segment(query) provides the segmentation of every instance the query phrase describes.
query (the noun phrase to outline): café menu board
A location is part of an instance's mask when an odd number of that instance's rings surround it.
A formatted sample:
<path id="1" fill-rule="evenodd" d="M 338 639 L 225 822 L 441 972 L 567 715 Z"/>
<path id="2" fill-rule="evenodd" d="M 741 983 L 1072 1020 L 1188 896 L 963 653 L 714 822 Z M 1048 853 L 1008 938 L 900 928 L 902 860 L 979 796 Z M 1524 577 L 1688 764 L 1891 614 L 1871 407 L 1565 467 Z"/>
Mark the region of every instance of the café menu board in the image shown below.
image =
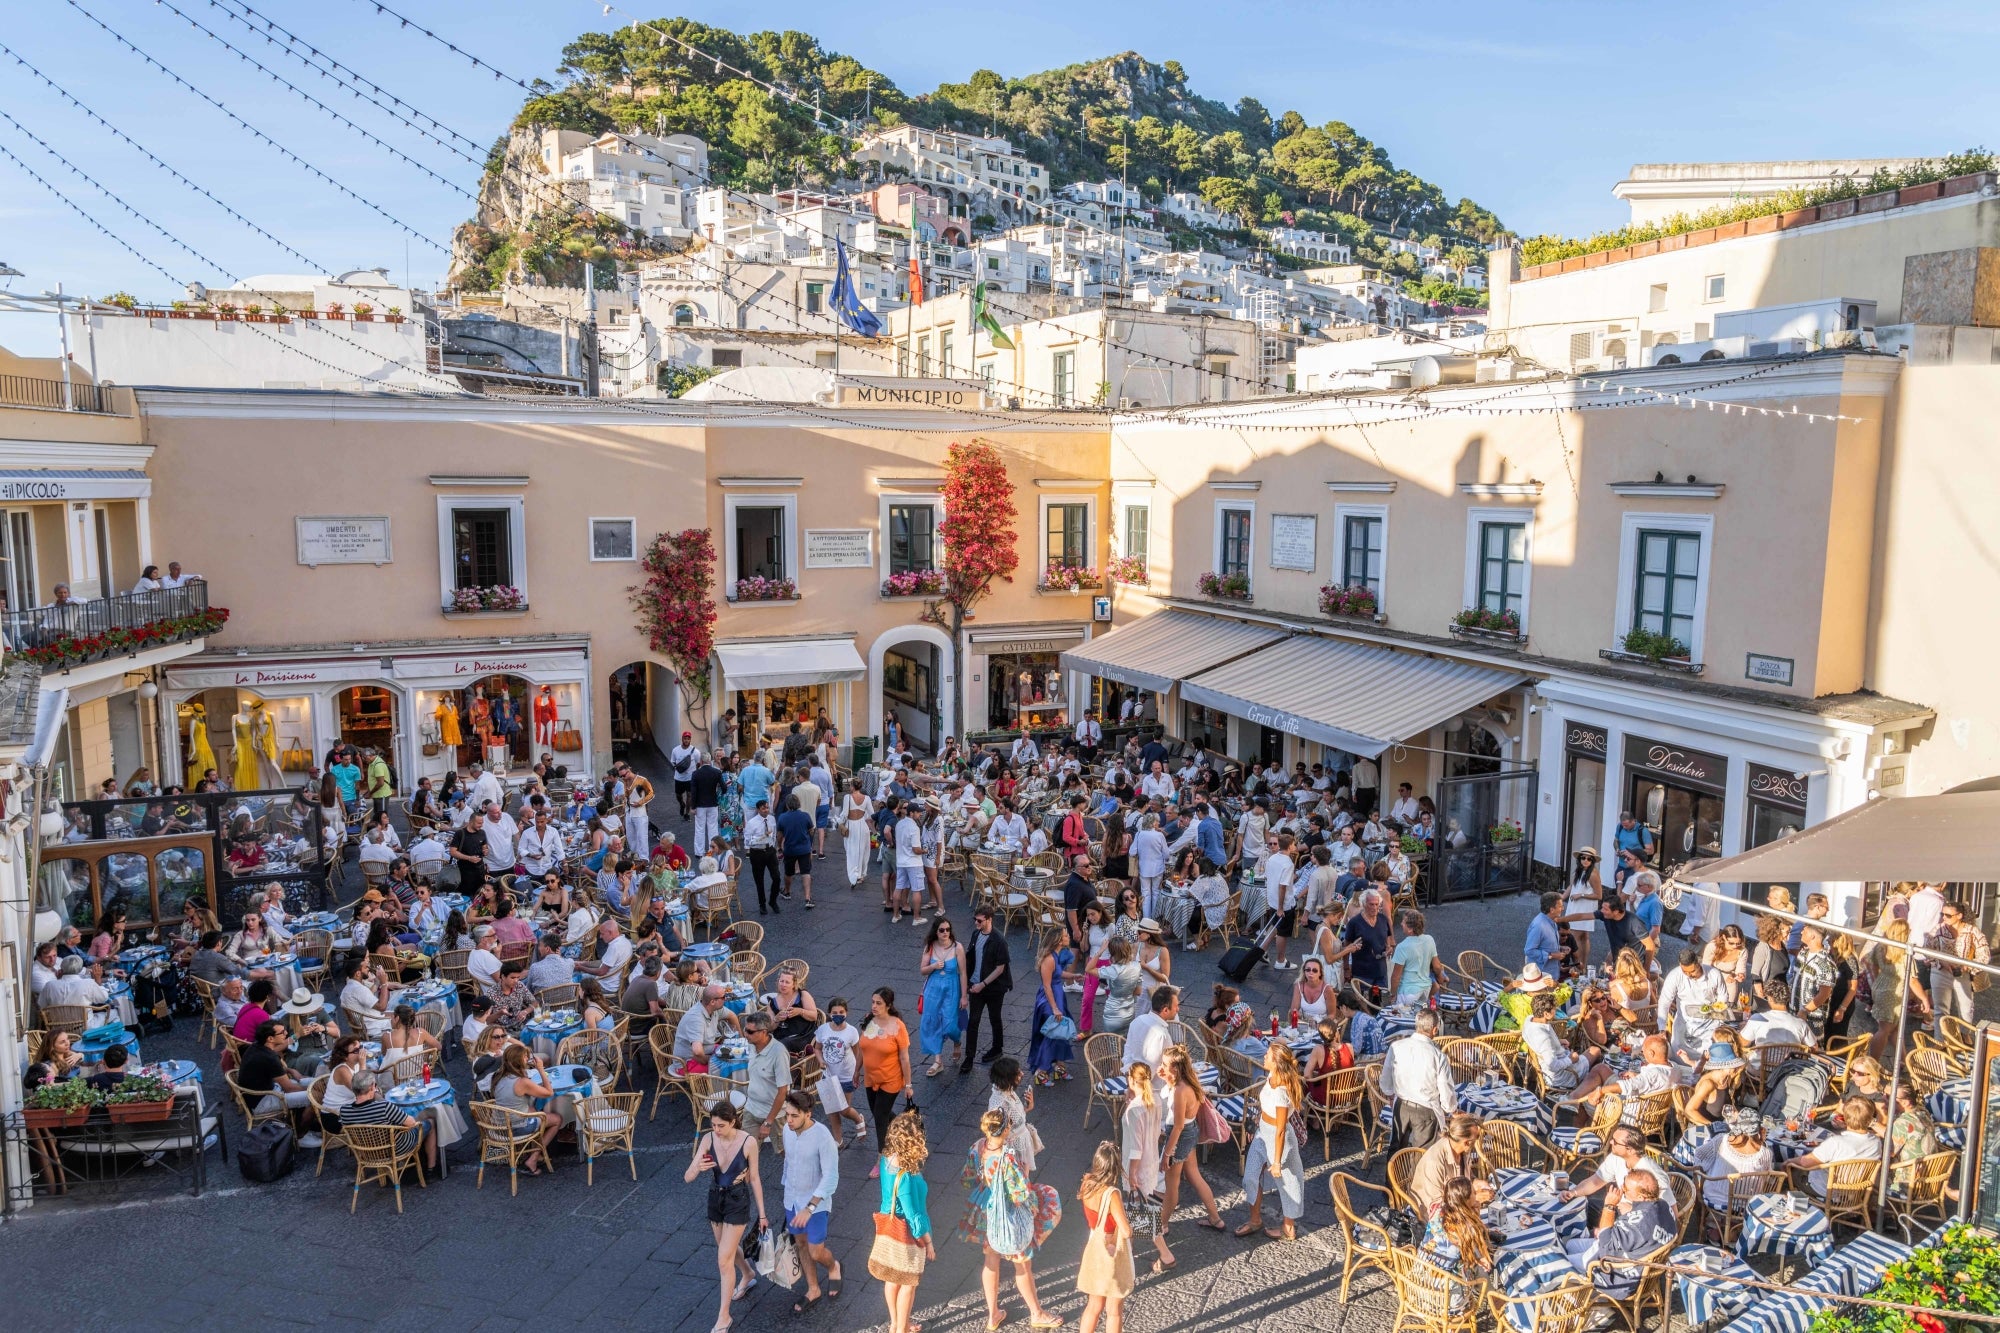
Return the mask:
<path id="1" fill-rule="evenodd" d="M 392 559 L 390 520 L 387 516 L 297 516 L 295 520 L 298 562 L 309 567 L 327 564 L 388 564 Z"/>

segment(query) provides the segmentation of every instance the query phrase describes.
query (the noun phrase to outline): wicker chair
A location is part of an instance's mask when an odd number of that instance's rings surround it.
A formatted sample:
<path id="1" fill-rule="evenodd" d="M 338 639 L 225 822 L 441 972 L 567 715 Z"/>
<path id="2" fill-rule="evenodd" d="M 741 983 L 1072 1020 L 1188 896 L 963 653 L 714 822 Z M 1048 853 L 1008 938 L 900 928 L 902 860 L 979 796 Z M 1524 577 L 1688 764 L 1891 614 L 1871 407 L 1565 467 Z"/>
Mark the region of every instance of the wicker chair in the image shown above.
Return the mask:
<path id="1" fill-rule="evenodd" d="M 786 958 L 781 960 L 770 969 L 773 974 L 788 969 L 794 971 L 800 989 L 804 989 L 807 985 L 811 969 L 810 964 L 800 958 Z"/>
<path id="2" fill-rule="evenodd" d="M 594 1185 L 594 1158 L 620 1148 L 626 1153 L 633 1180 L 637 1180 L 634 1140 L 639 1106 L 644 1095 L 636 1092 L 603 1094 L 583 1099 L 577 1105 L 578 1145 L 586 1160 L 586 1185 Z"/>
<path id="3" fill-rule="evenodd" d="M 737 905 L 734 880 L 708 889 L 703 894 L 707 905 L 689 898 L 689 929 L 706 928 L 712 941 L 732 919 Z"/>
<path id="4" fill-rule="evenodd" d="M 74 1036 L 80 1036 L 89 1028 L 90 1012 L 89 1007 L 84 1005 L 52 1005 L 40 1007 L 39 1020 L 41 1028 L 49 1032 L 67 1032 Z"/>
<path id="5" fill-rule="evenodd" d="M 731 943 L 736 950 L 760 951 L 765 931 L 761 923 L 746 921 L 736 921 L 728 924 L 721 934 L 731 937 Z"/>
<path id="6" fill-rule="evenodd" d="M 543 988 L 535 993 L 536 999 L 541 1006 L 548 1009 L 575 1008 L 579 1001 L 579 987 L 574 983 L 560 983 Z"/>
<path id="7" fill-rule="evenodd" d="M 1231 1047 L 1217 1045 L 1211 1051 L 1221 1076 L 1224 1087 L 1234 1090 L 1239 1090 L 1262 1081 L 1265 1076 L 1260 1064 L 1251 1057 Z"/>
<path id="8" fill-rule="evenodd" d="M 1353 1201 L 1352 1192 L 1358 1188 L 1380 1193 L 1386 1192 L 1382 1187 L 1368 1184 L 1346 1173 L 1337 1171 L 1330 1175 L 1331 1196 L 1341 1228 L 1344 1249 L 1340 1301 L 1344 1304 L 1348 1299 L 1353 1277 L 1357 1272 L 1371 1268 L 1393 1277 L 1390 1257 L 1394 1247 L 1391 1238 L 1383 1228 L 1365 1219 Z"/>
<path id="9" fill-rule="evenodd" d="M 437 1056 L 438 1064 L 443 1062 L 449 1022 L 449 1012 L 442 1006 L 428 1005 L 416 1010 L 415 1023 L 417 1028 L 439 1041 Z"/>
<path id="10" fill-rule="evenodd" d="M 1520 1124 L 1508 1121 L 1490 1120 L 1483 1123 L 1479 1153 L 1485 1168 L 1489 1172 L 1505 1167 L 1540 1167 L 1544 1169 L 1556 1160 L 1557 1151 Z"/>
<path id="11" fill-rule="evenodd" d="M 323 1098 L 330 1076 L 323 1075 L 313 1080 L 308 1089 L 309 1104 L 318 1118 L 322 1140 L 318 1155 L 315 1173 L 316 1179 L 322 1174 L 327 1154 L 331 1151 L 350 1147 L 343 1131 L 334 1130 L 324 1111 Z"/>
<path id="12" fill-rule="evenodd" d="M 1892 1185 L 1887 1202 L 1888 1213 L 1895 1219 L 1907 1240 L 1913 1240 L 1919 1229 L 1949 1220 L 1956 1207 L 1945 1192 L 1957 1175 L 1960 1156 L 1958 1149 L 1940 1151 L 1892 1168 Z"/>
<path id="13" fill-rule="evenodd" d="M 1082 1126 L 1087 1130 L 1095 1106 L 1101 1104 L 1106 1107 L 1114 1129 L 1118 1124 L 1127 1095 L 1126 1074 L 1122 1059 L 1124 1039 L 1122 1034 L 1100 1033 L 1088 1037 L 1083 1047 L 1089 1075 L 1089 1089 Z"/>
<path id="14" fill-rule="evenodd" d="M 1845 1221 L 1866 1231 L 1873 1227 L 1877 1174 L 1880 1164 L 1876 1159 L 1833 1163 L 1825 1168 L 1827 1185 L 1824 1199 L 1820 1202 L 1826 1213 L 1830 1229 Z M 1787 1163 L 1788 1169 L 1795 1169 L 1795 1164 Z"/>
<path id="15" fill-rule="evenodd" d="M 1479 1287 L 1420 1257 L 1415 1251 L 1390 1250 L 1389 1267 L 1398 1298 L 1398 1310 L 1388 1333 L 1399 1333 L 1408 1326 L 1424 1333 L 1476 1333 L 1481 1308 Z"/>
<path id="16" fill-rule="evenodd" d="M 1810 1048 L 1802 1044 L 1786 1042 L 1759 1043 L 1753 1050 L 1745 1081 L 1752 1085 L 1759 1099 L 1769 1090 L 1768 1083 L 1769 1077 L 1790 1060 L 1810 1055 Z"/>
<path id="17" fill-rule="evenodd" d="M 1507 1031 L 1476 1036 L 1470 1039 L 1497 1052 L 1504 1060 L 1511 1076 L 1525 1062 L 1531 1060 L 1524 1047 L 1518 1031 Z"/>
<path id="18" fill-rule="evenodd" d="M 1422 1212 L 1410 1190 L 1416 1167 L 1425 1150 L 1416 1148 L 1404 1148 L 1391 1155 L 1387 1163 L 1386 1174 L 1387 1186 L 1393 1202 L 1398 1206 L 1410 1209 L 1421 1216 Z"/>
<path id="19" fill-rule="evenodd" d="M 253 1094 L 242 1089 L 233 1072 L 223 1076 L 233 1099 L 246 1122 L 246 1128 L 253 1129 L 264 1123 L 289 1123 L 289 1116 L 281 1095 L 258 1092 Z M 259 1109 L 267 1099 L 275 1101 L 275 1105 L 267 1109 Z"/>
<path id="20" fill-rule="evenodd" d="M 1666 1146 L 1667 1126 L 1674 1112 L 1673 1089 L 1669 1088 L 1637 1098 L 1631 1105 L 1636 1105 L 1637 1126 L 1648 1141 Z"/>
<path id="21" fill-rule="evenodd" d="M 1171 1043 L 1186 1046 L 1192 1061 L 1198 1063 L 1210 1063 L 1209 1034 L 1199 1022 L 1172 1020 L 1168 1024 Z"/>
<path id="22" fill-rule="evenodd" d="M 1594 1259 L 1586 1266 L 1585 1275 L 1593 1287 L 1600 1287 L 1595 1298 L 1615 1308 L 1630 1330 L 1643 1330 L 1645 1313 L 1650 1308 L 1658 1308 L 1663 1326 L 1666 1320 L 1669 1299 L 1667 1276 L 1664 1266 L 1676 1242 L 1669 1242 L 1649 1254 L 1630 1260 Z M 1612 1298 L 1601 1290 L 1602 1286 L 1629 1281 L 1636 1268 L 1639 1281 L 1630 1296 Z"/>
<path id="23" fill-rule="evenodd" d="M 1316 1126 L 1321 1133 L 1323 1160 L 1330 1161 L 1330 1139 L 1334 1128 L 1343 1125 L 1353 1126 L 1361 1137 L 1365 1148 L 1369 1133 L 1369 1110 L 1365 1069 L 1357 1066 L 1331 1069 L 1305 1083 L 1306 1104 L 1303 1110 L 1308 1128 Z"/>
<path id="24" fill-rule="evenodd" d="M 1511 1070 L 1508 1062 L 1499 1052 L 1476 1039 L 1459 1039 L 1444 1043 L 1444 1050 L 1450 1065 L 1454 1081 L 1462 1084 L 1476 1081 L 1483 1074 L 1491 1073 L 1501 1080 L 1511 1082 Z"/>
<path id="25" fill-rule="evenodd" d="M 470 1108 L 478 1131 L 479 1165 L 475 1187 L 483 1188 L 484 1171 L 489 1163 L 505 1163 L 509 1169 L 511 1194 L 518 1195 L 519 1164 L 538 1150 L 542 1122 L 516 1124 L 527 1119 L 493 1101 L 474 1101 Z"/>
<path id="26" fill-rule="evenodd" d="M 649 1121 L 656 1118 L 660 1099 L 669 1093 L 685 1096 L 688 1092 L 684 1076 L 673 1072 L 673 1041 L 679 1015 L 675 1013 L 671 1020 L 664 1015 L 648 1034 L 648 1047 L 653 1059 L 656 1076 L 656 1086 L 648 1116 Z"/>
<path id="27" fill-rule="evenodd" d="M 1975 1030 L 1971 1024 L 1953 1015 L 1941 1014 L 1937 1018 L 1937 1034 L 1946 1049 L 1961 1055 L 1969 1055 L 1972 1049 Z"/>
<path id="28" fill-rule="evenodd" d="M 1363 1156 L 1362 1165 L 1364 1172 L 1371 1164 L 1375 1152 L 1386 1147 L 1390 1138 L 1390 1128 L 1385 1122 L 1385 1116 L 1390 1115 L 1393 1099 L 1382 1086 L 1383 1060 L 1369 1060 L 1359 1066 L 1364 1071 L 1367 1099 L 1367 1115 L 1363 1132 Z"/>
<path id="29" fill-rule="evenodd" d="M 426 1052 L 417 1052 L 402 1057 L 391 1063 L 382 1066 L 378 1075 L 379 1083 L 386 1089 L 408 1082 L 421 1079 L 425 1065 L 431 1063 L 431 1056 Z"/>
<path id="30" fill-rule="evenodd" d="M 1482 952 L 1477 950 L 1466 950 L 1460 952 L 1457 958 L 1457 971 L 1474 983 L 1490 983 L 1503 984 L 1513 979 L 1514 973 L 1500 965 Z"/>
<path id="31" fill-rule="evenodd" d="M 212 1051 L 219 1043 L 221 1032 L 215 1014 L 216 989 L 210 982 L 189 975 L 186 982 L 192 987 L 201 1007 L 201 1015 L 196 1032 L 196 1040 L 200 1042 L 203 1029 L 208 1032 L 208 1046 Z"/>
<path id="32" fill-rule="evenodd" d="M 1823 1055 L 1834 1066 L 1835 1072 L 1829 1087 L 1837 1094 L 1844 1094 L 1847 1068 L 1852 1059 L 1867 1052 L 1871 1038 L 1865 1034 L 1849 1038 L 1828 1040 L 1823 1045 Z"/>
<path id="33" fill-rule="evenodd" d="M 1514 1325 L 1510 1310 L 1524 1307 L 1528 1312 L 1528 1326 L 1538 1333 L 1583 1333 L 1596 1300 L 1595 1288 L 1587 1281 L 1567 1280 L 1554 1287 L 1529 1296 L 1512 1296 L 1493 1290 L 1487 1292 L 1496 1329 L 1512 1329 Z"/>
<path id="34" fill-rule="evenodd" d="M 1029 891 L 1027 895 L 1029 901 L 1027 923 L 1032 931 L 1037 953 L 1044 938 L 1067 926 L 1067 918 L 1061 898 L 1052 895 Z"/>
<path id="35" fill-rule="evenodd" d="M 416 1166 L 420 1188 L 428 1188 L 421 1160 L 422 1135 L 416 1132 L 390 1125 L 361 1124 L 350 1126 L 344 1131 L 346 1143 L 356 1162 L 356 1177 L 350 1204 L 350 1213 L 354 1213 L 362 1186 L 370 1180 L 393 1187 L 398 1213 L 403 1211 L 402 1175 L 410 1166 Z M 406 1146 L 399 1147 L 399 1142 L 407 1139 Z"/>
<path id="36" fill-rule="evenodd" d="M 1260 1123 L 1260 1094 L 1264 1083 L 1261 1079 L 1237 1091 L 1215 1099 L 1213 1104 L 1231 1130 L 1233 1140 L 1239 1151 L 1239 1165 L 1247 1165 L 1247 1148 Z"/>
<path id="37" fill-rule="evenodd" d="M 1928 1098 L 1945 1082 L 1960 1075 L 1953 1067 L 1947 1052 L 1941 1048 L 1910 1050 L 1905 1057 L 1905 1070 L 1913 1086 L 1921 1097 Z"/>
<path id="38" fill-rule="evenodd" d="M 1724 1246 L 1733 1245 L 1741 1231 L 1746 1208 L 1751 1199 L 1763 1195 L 1783 1192 L 1787 1187 L 1787 1176 L 1782 1170 L 1736 1172 L 1728 1177 L 1728 1195 L 1724 1211 L 1718 1218 L 1712 1208 L 1707 1209 L 1709 1218 L 1716 1224 L 1712 1231 Z"/>
<path id="39" fill-rule="evenodd" d="M 303 983 L 316 990 L 329 976 L 332 945 L 332 933 L 322 929 L 311 929 L 298 932 L 293 936 L 290 946 L 298 961 L 298 967 Z"/>
<path id="40" fill-rule="evenodd" d="M 1610 1132 L 1624 1117 L 1624 1099 L 1617 1092 L 1608 1092 L 1596 1106 L 1590 1124 L 1580 1127 L 1555 1127 L 1551 1136 L 1552 1163 L 1556 1168 L 1574 1172 L 1587 1160 L 1599 1156 L 1607 1145 Z"/>
<path id="41" fill-rule="evenodd" d="M 737 951 L 731 955 L 729 966 L 731 974 L 754 986 L 758 985 L 768 969 L 764 957 L 761 952 L 746 949 Z"/>
<path id="42" fill-rule="evenodd" d="M 598 1081 L 605 1087 L 614 1086 L 622 1069 L 622 1045 L 612 1032 L 601 1030 L 585 1030 L 563 1038 L 558 1045 L 556 1063 L 565 1065 L 578 1064 L 589 1067 Z"/>
<path id="43" fill-rule="evenodd" d="M 477 985 L 468 968 L 470 950 L 453 949 L 442 951 L 437 957 L 438 974 L 441 978 L 454 983 L 463 997 L 469 998 L 476 993 Z"/>

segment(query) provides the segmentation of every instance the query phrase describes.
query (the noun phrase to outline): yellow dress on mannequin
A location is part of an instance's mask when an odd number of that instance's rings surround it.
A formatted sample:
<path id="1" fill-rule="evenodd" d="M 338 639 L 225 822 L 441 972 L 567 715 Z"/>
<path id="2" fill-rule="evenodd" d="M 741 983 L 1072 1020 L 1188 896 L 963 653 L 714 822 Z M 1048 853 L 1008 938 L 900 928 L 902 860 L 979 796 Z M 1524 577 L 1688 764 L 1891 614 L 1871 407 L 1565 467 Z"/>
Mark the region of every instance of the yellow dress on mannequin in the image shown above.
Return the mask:
<path id="1" fill-rule="evenodd" d="M 254 717 L 246 710 L 232 715 L 233 763 L 231 782 L 233 789 L 240 791 L 255 790 L 259 785 L 256 747 L 254 735 L 255 727 Z"/>
<path id="2" fill-rule="evenodd" d="M 457 747 L 463 743 L 458 710 L 455 701 L 448 695 L 441 697 L 435 710 L 435 717 L 438 725 L 440 745 L 450 747 Z"/>
<path id="3" fill-rule="evenodd" d="M 197 706 L 193 712 L 190 724 L 190 742 L 187 775 L 187 786 L 191 790 L 198 784 L 206 771 L 217 765 L 209 738 L 207 716 L 204 708 Z"/>
<path id="4" fill-rule="evenodd" d="M 254 724 L 260 777 L 265 787 L 275 789 L 288 786 L 280 763 L 275 720 L 264 703 L 260 702 L 254 708 Z"/>
<path id="5" fill-rule="evenodd" d="M 236 791 L 271 790 L 282 789 L 287 785 L 279 763 L 274 723 L 263 701 L 253 701 L 232 717 L 232 732 L 234 744 L 233 785 Z"/>

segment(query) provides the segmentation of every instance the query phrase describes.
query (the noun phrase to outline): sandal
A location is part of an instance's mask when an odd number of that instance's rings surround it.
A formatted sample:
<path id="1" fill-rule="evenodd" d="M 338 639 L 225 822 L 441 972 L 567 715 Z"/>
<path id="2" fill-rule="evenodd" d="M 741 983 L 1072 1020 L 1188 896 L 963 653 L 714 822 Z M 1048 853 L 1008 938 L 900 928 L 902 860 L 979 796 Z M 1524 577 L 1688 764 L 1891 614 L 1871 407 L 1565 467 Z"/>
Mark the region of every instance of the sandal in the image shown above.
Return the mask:
<path id="1" fill-rule="evenodd" d="M 926 1069 L 925 1073 L 927 1078 L 933 1078 L 942 1073 L 942 1064 L 938 1061 L 934 1060 Z"/>
<path id="2" fill-rule="evenodd" d="M 844 1282 L 844 1274 L 829 1274 L 826 1283 L 826 1294 L 830 1297 L 839 1297 L 842 1293 Z"/>
<path id="3" fill-rule="evenodd" d="M 1156 1258 L 1151 1267 L 1151 1275 L 1158 1276 L 1171 1271 L 1179 1265 L 1177 1260 L 1170 1262 Z"/>
<path id="4" fill-rule="evenodd" d="M 1031 1319 L 1030 1327 L 1034 1329 L 1057 1329 L 1065 1326 L 1066 1322 L 1064 1317 L 1052 1314 L 1046 1314 L 1039 1318 Z"/>
<path id="5" fill-rule="evenodd" d="M 755 1287 L 757 1279 L 754 1275 L 742 1281 L 732 1294 L 732 1301 L 741 1300 Z"/>
<path id="6" fill-rule="evenodd" d="M 1219 1232 L 1227 1230 L 1226 1224 L 1219 1219 L 1214 1221 L 1204 1218 L 1198 1220 L 1198 1225 L 1204 1228 Z"/>
<path id="7" fill-rule="evenodd" d="M 795 1314 L 802 1314 L 824 1299 L 824 1294 L 802 1297 L 794 1303 L 791 1311 Z"/>
<path id="8" fill-rule="evenodd" d="M 1273 1240 L 1289 1243 L 1297 1240 L 1295 1231 L 1265 1228 L 1264 1232 L 1265 1236 Z"/>
<path id="9" fill-rule="evenodd" d="M 1246 1238 L 1263 1229 L 1258 1221 L 1250 1221 L 1234 1229 L 1232 1234 L 1239 1238 Z"/>

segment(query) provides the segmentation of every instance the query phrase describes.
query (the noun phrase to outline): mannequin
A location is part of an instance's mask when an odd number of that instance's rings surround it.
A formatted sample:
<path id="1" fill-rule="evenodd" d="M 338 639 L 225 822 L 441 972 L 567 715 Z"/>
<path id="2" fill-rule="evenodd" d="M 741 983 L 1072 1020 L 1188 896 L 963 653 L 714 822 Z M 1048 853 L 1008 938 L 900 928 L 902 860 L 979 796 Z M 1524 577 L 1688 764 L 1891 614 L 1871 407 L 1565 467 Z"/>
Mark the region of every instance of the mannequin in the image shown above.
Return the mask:
<path id="1" fill-rule="evenodd" d="M 482 759 L 492 743 L 493 726 L 491 705 L 486 698 L 483 687 L 476 687 L 467 713 L 471 726 L 479 741 L 480 755 Z"/>
<path id="2" fill-rule="evenodd" d="M 463 743 L 459 713 L 456 701 L 450 693 L 440 694 L 434 713 L 438 728 L 440 745 L 454 749 Z"/>
<path id="3" fill-rule="evenodd" d="M 497 743 L 504 745 L 511 750 L 514 739 L 522 728 L 518 708 L 511 694 L 503 684 L 493 699 L 491 712 L 493 728 Z"/>
<path id="4" fill-rule="evenodd" d="M 279 789 L 287 785 L 278 762 L 274 722 L 262 700 L 245 698 L 232 719 L 232 734 L 234 743 L 233 786 L 238 791 Z"/>
<path id="5" fill-rule="evenodd" d="M 558 718 L 557 704 L 550 686 L 542 685 L 533 703 L 532 715 L 534 727 L 534 738 L 537 746 L 551 746 Z"/>
<path id="6" fill-rule="evenodd" d="M 204 705 L 198 704 L 189 705 L 192 711 L 189 729 L 190 735 L 189 756 L 187 772 L 189 789 L 193 790 L 201 780 L 203 775 L 208 769 L 217 767 L 208 732 L 208 721 Z"/>

